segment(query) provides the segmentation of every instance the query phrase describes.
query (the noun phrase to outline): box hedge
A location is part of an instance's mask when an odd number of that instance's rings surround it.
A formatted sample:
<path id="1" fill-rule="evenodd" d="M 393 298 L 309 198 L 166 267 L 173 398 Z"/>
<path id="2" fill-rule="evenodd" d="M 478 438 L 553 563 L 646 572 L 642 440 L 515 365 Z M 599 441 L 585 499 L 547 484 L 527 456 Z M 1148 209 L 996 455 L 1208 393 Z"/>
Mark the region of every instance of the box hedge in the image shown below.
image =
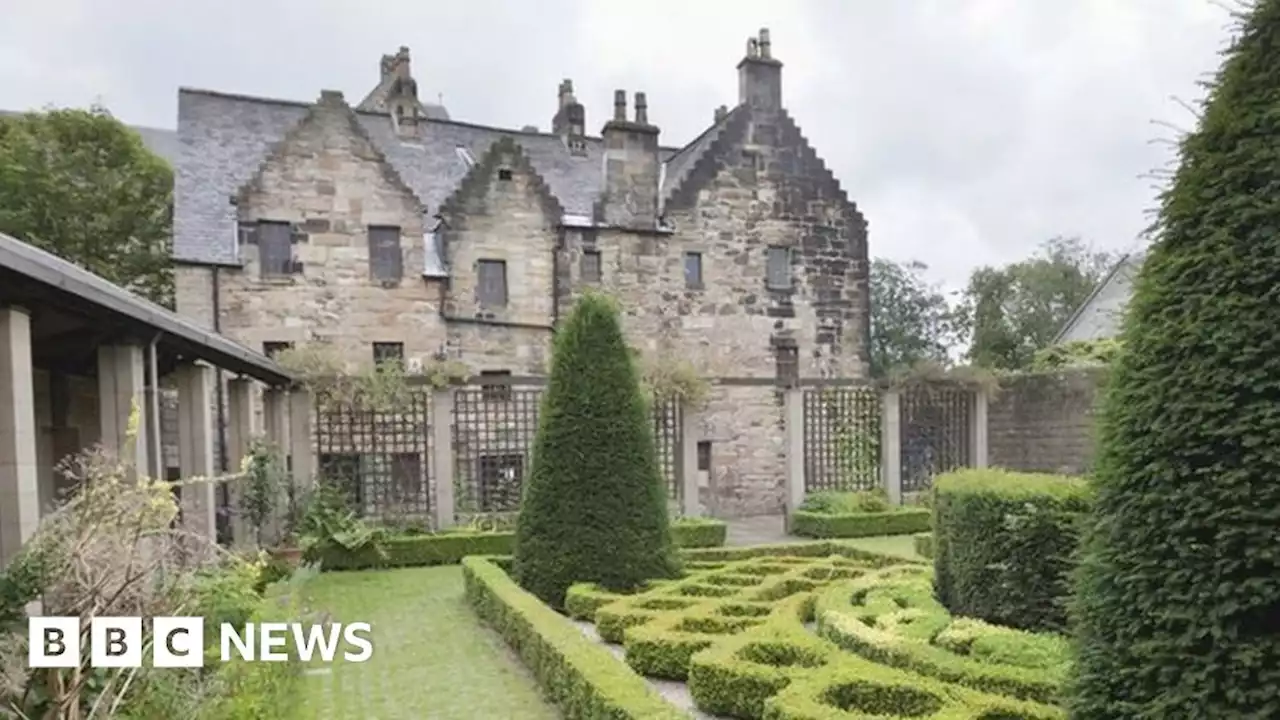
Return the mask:
<path id="1" fill-rule="evenodd" d="M 933 539 L 936 596 L 951 613 L 1015 628 L 1034 630 L 1061 630 L 1066 625 L 1071 573 L 1075 565 L 1083 519 L 1090 506 L 1088 485 L 1083 479 L 1055 475 L 1018 473 L 995 469 L 970 469 L 939 476 L 934 482 Z"/>
<path id="2" fill-rule="evenodd" d="M 1000 696 L 872 661 L 841 649 L 804 626 L 813 617 L 815 594 L 832 587 L 843 588 L 843 606 L 832 597 L 832 610 L 854 611 L 847 583 L 878 573 L 911 573 L 928 596 L 929 566 L 878 556 L 817 554 L 817 548 L 846 549 L 832 543 L 812 543 L 802 553 L 788 554 L 796 546 L 779 548 L 776 555 L 744 553 L 740 558 L 728 558 L 731 548 L 710 553 L 726 559 L 689 560 L 685 578 L 662 581 L 634 594 L 619 594 L 580 584 L 570 589 L 567 603 L 579 616 L 592 617 L 603 640 L 623 643 L 627 663 L 634 669 L 653 678 L 687 679 L 689 692 L 701 713 L 752 720 L 838 720 L 851 717 L 927 717 L 952 720 L 1059 720 L 1065 716 L 1059 709 L 1040 703 Z M 974 667 L 987 662 L 985 658 L 972 660 Z"/>
<path id="3" fill-rule="evenodd" d="M 514 544 L 514 533 L 459 530 L 431 534 L 398 536 L 365 546 L 356 551 L 333 548 L 327 550 L 320 559 L 323 570 L 348 570 L 456 564 L 468 555 L 510 555 Z M 670 528 L 673 541 L 679 548 L 703 548 L 724 545 L 728 527 L 724 521 L 708 518 L 682 518 L 672 522 Z"/>
<path id="4" fill-rule="evenodd" d="M 520 657 L 548 697 L 558 706 L 568 720 L 687 720 L 687 715 L 666 702 L 646 681 L 612 656 L 609 650 L 588 638 L 568 620 L 530 593 L 521 588 L 490 558 L 471 556 L 462 561 L 466 598 L 481 618 L 498 632 Z"/>
<path id="5" fill-rule="evenodd" d="M 824 513 L 798 510 L 791 515 L 790 532 L 796 536 L 819 538 L 855 538 L 888 535 L 913 534 L 929 530 L 932 514 L 927 508 L 902 507 L 878 512 Z"/>
<path id="6" fill-rule="evenodd" d="M 934 558 L 934 548 L 933 535 L 930 533 L 922 533 L 913 536 L 913 548 L 918 555 L 925 558 Z"/>

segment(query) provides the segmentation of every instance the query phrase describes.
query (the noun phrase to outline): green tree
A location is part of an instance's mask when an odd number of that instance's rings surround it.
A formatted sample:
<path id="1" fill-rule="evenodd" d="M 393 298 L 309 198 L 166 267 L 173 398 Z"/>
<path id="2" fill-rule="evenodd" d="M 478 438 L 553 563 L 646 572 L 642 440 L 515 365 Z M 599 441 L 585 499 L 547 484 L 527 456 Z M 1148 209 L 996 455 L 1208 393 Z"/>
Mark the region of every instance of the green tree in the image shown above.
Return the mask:
<path id="1" fill-rule="evenodd" d="M 1069 708 L 1075 720 L 1131 718 L 1280 718 L 1280 393 L 1280 335 L 1277 331 L 1280 279 L 1280 52 L 1280 0 L 1260 0 L 1249 8 L 1210 88 L 1197 128 L 1180 142 L 1180 164 L 1161 199 L 1154 244 L 1138 276 L 1103 412 L 1102 437 L 1096 472 L 1097 501 L 1076 586 L 1077 655 Z"/>
<path id="2" fill-rule="evenodd" d="M 146 149 L 139 135 L 98 106 L 87 110 L 67 109 L 0 117 L 0 230 L 70 261 L 150 299 L 172 307 L 173 285 L 170 247 L 173 174 L 166 162 Z"/>
<path id="3" fill-rule="evenodd" d="M 964 324 L 970 336 L 968 358 L 974 365 L 997 369 L 1024 369 L 1030 364 L 1036 351 L 1048 346 L 1066 322 L 1115 264 L 1118 259 L 1113 253 L 1097 251 L 1076 238 L 1057 237 L 1044 242 L 1032 257 L 1000 268 L 980 267 L 973 272 L 964 294 L 963 312 Z"/>
<path id="4" fill-rule="evenodd" d="M 874 375 L 881 376 L 896 369 L 914 366 L 926 360 L 946 365 L 949 351 L 957 341 L 956 318 L 945 295 L 923 278 L 928 266 L 918 260 L 899 263 L 878 257 L 872 264 L 870 274 L 871 318 L 871 367 Z"/>
<path id="5" fill-rule="evenodd" d="M 669 530 L 666 490 L 658 463 L 647 404 L 614 304 L 603 296 L 588 294 L 578 301 L 564 326 L 556 334 L 550 377 L 543 402 L 530 475 L 517 522 L 513 574 L 519 584 L 553 606 L 561 607 L 567 588 L 575 582 L 590 581 L 615 590 L 633 589 L 649 579 L 671 576 L 678 569 Z"/>

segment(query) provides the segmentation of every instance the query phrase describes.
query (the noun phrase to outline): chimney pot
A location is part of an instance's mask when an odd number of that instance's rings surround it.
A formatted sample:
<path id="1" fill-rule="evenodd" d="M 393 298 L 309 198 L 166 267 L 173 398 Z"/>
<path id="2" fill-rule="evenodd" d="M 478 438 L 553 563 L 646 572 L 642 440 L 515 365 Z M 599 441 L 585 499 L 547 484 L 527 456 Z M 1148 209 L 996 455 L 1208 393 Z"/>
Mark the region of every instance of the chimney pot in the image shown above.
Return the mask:
<path id="1" fill-rule="evenodd" d="M 614 98 L 614 120 L 621 121 L 626 121 L 626 94 L 625 90 L 616 90 Z"/>
<path id="2" fill-rule="evenodd" d="M 637 92 L 634 99 L 635 105 L 635 120 L 637 124 L 648 125 L 647 108 L 647 100 L 645 92 Z"/>
<path id="3" fill-rule="evenodd" d="M 759 32 L 759 43 L 760 57 L 767 59 L 771 57 L 771 42 L 769 28 L 761 28 Z"/>

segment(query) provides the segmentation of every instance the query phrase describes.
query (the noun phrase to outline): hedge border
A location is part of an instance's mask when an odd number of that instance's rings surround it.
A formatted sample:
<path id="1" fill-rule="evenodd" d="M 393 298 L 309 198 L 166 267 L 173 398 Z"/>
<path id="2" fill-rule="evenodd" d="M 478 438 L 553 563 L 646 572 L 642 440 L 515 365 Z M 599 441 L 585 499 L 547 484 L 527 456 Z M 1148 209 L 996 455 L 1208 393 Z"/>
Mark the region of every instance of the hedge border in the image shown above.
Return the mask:
<path id="1" fill-rule="evenodd" d="M 921 701 L 937 705 L 928 716 L 939 718 L 970 718 L 998 712 L 1028 720 L 1060 720 L 1066 716 L 1057 708 L 994 695 L 875 662 L 843 650 L 803 626 L 812 615 L 819 586 L 824 580 L 812 576 L 827 571 L 880 573 L 893 568 L 927 577 L 927 565 L 877 557 L 820 556 L 812 552 L 798 555 L 747 555 L 737 562 L 697 561 L 699 571 L 679 580 L 659 582 L 635 595 L 611 595 L 612 602 L 599 603 L 609 594 L 582 584 L 569 590 L 579 614 L 594 614 L 600 636 L 605 640 L 622 638 L 628 665 L 646 675 L 671 679 L 687 678 L 689 691 L 700 711 L 712 714 L 763 720 L 822 720 L 851 717 L 829 703 L 827 697 L 835 688 L 860 701 L 863 712 L 911 715 L 895 703 Z M 750 589 L 750 593 L 717 598 L 698 595 L 705 588 Z M 774 600 L 759 600 L 772 593 L 786 596 Z M 844 586 L 849 580 L 834 578 L 833 584 Z M 740 607 L 757 607 L 760 611 L 740 611 Z M 736 635 L 723 632 L 736 624 Z M 686 605 L 661 607 L 663 602 Z"/>
<path id="2" fill-rule="evenodd" d="M 926 558 L 932 559 L 934 556 L 934 539 L 932 533 L 921 533 L 913 536 L 913 548 L 917 555 Z"/>
<path id="3" fill-rule="evenodd" d="M 952 617 L 932 595 L 931 578 L 926 569 L 902 566 L 874 572 L 853 580 L 829 585 L 818 593 L 814 613 L 818 633 L 843 649 L 875 662 L 989 693 L 1040 703 L 1053 703 L 1058 700 L 1066 678 L 1066 668 L 1032 668 L 1004 663 L 971 661 L 946 649 L 870 625 L 863 619 L 868 607 L 858 597 L 878 588 L 892 590 L 889 600 L 903 610 L 910 609 L 916 616 L 910 627 L 916 632 L 942 632 Z M 970 628 L 998 628 L 1001 632 L 1030 635 L 1021 631 L 969 620 Z"/>
<path id="4" fill-rule="evenodd" d="M 666 701 L 641 677 L 614 658 L 607 648 L 589 639 L 572 623 L 516 584 L 491 557 L 473 556 L 462 559 L 466 598 L 479 617 L 492 627 L 522 659 L 550 700 L 560 707 L 568 720 L 687 720 L 687 715 Z"/>
<path id="5" fill-rule="evenodd" d="M 465 557 L 473 555 L 509 555 L 513 551 L 515 533 L 508 531 L 477 531 L 460 530 L 433 534 L 390 538 L 382 541 L 380 547 L 366 546 L 354 551 L 337 548 L 328 549 L 320 555 L 319 561 L 323 570 L 355 570 L 457 564 Z M 727 536 L 727 525 L 724 521 L 711 518 L 691 518 L 672 521 L 671 528 L 674 543 L 680 548 L 709 548 L 723 546 Z"/>
<path id="6" fill-rule="evenodd" d="M 911 534 L 930 531 L 933 513 L 929 508 L 913 507 L 901 507 L 889 511 L 857 513 L 822 513 L 800 510 L 793 512 L 790 519 L 790 532 L 796 536 L 819 538 L 856 538 L 874 536 Z"/>

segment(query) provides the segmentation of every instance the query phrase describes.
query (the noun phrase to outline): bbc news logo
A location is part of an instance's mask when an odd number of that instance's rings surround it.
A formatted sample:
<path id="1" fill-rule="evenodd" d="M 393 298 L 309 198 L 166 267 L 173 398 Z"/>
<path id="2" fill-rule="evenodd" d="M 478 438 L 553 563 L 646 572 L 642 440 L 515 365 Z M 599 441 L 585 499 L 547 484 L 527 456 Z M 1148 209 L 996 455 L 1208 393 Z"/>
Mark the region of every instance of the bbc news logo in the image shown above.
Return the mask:
<path id="1" fill-rule="evenodd" d="M 366 662 L 372 656 L 371 627 L 368 623 L 333 624 L 273 623 L 267 622 L 236 627 L 225 622 L 218 627 L 220 658 L 225 663 L 237 658 L 252 662 L 283 662 L 291 659 L 290 648 L 303 663 L 317 657 L 322 662 L 334 662 L 342 648 L 341 660 L 356 663 Z M 89 637 L 90 666 L 104 668 L 134 668 L 143 666 L 145 637 L 142 617 L 96 617 L 91 619 Z M 205 623 L 203 617 L 154 617 L 152 622 L 151 666 L 159 668 L 196 668 L 205 666 Z M 79 617 L 36 617 L 28 618 L 29 668 L 73 668 L 82 665 L 81 622 Z"/>

